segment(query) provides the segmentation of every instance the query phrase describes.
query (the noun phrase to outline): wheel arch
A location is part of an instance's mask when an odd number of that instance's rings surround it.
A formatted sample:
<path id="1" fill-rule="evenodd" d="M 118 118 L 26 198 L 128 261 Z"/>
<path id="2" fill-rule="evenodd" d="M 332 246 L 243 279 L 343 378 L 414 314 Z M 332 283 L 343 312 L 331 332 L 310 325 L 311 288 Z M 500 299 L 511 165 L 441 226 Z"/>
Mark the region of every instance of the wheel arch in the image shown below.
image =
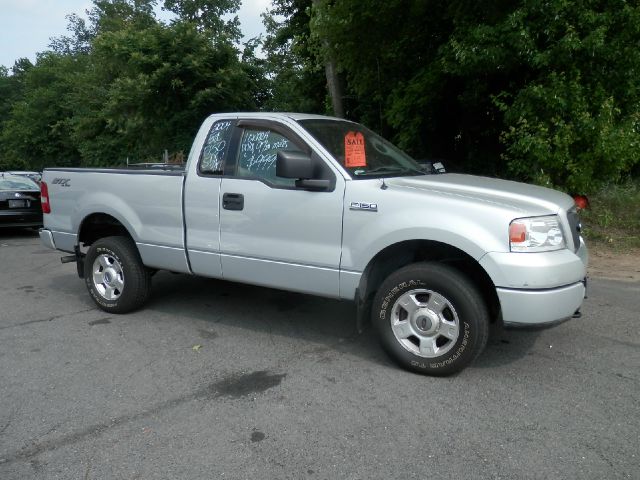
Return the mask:
<path id="1" fill-rule="evenodd" d="M 135 243 L 133 236 L 122 222 L 113 216 L 109 214 L 101 212 L 96 212 L 88 215 L 81 221 L 78 233 L 78 242 L 83 244 L 89 246 L 99 239 L 111 236 L 124 236 L 129 238 Z"/>
<path id="2" fill-rule="evenodd" d="M 370 306 L 372 300 L 376 292 L 384 280 L 393 272 L 412 263 L 431 261 L 444 263 L 465 275 L 479 290 L 482 296 L 486 301 L 490 316 L 493 322 L 497 319 L 500 308 L 499 301 L 493 281 L 481 265 L 471 256 L 459 248 L 446 243 L 430 240 L 406 240 L 389 245 L 377 253 L 369 262 L 365 268 L 359 282 L 357 303 Z"/>

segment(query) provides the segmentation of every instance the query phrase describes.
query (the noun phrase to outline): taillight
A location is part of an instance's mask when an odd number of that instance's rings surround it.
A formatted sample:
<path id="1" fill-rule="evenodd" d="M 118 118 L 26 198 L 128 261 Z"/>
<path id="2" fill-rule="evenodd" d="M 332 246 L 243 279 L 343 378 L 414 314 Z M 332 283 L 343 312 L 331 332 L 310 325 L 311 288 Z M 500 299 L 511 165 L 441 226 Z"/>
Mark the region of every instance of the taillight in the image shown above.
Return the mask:
<path id="1" fill-rule="evenodd" d="M 49 214 L 51 213 L 51 209 L 49 201 L 48 187 L 46 183 L 47 182 L 42 181 L 40 185 L 41 193 L 41 204 L 42 212 L 45 214 Z"/>

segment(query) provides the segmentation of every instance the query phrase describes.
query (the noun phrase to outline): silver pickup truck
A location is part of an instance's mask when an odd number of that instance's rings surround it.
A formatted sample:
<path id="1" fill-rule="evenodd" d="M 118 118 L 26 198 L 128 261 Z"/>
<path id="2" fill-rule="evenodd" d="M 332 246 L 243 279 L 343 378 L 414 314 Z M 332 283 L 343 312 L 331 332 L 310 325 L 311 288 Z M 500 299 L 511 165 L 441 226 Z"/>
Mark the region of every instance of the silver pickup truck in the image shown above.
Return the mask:
<path id="1" fill-rule="evenodd" d="M 405 368 L 433 375 L 448 375 L 465 367 L 479 355 L 487 342 L 489 323 L 495 320 L 511 326 L 542 326 L 577 316 L 585 295 L 587 254 L 573 200 L 561 192 L 520 183 L 460 174 L 429 174 L 405 153 L 362 125 L 340 119 L 305 114 L 237 113 L 213 115 L 204 120 L 191 149 L 185 169 L 96 169 L 46 168 L 42 184 L 43 227 L 39 237 L 47 247 L 74 254 L 62 260 L 75 262 L 93 300 L 103 311 L 124 313 L 143 306 L 150 292 L 152 274 L 161 270 L 218 278 L 357 302 L 358 325 L 370 317 L 387 352 Z"/>

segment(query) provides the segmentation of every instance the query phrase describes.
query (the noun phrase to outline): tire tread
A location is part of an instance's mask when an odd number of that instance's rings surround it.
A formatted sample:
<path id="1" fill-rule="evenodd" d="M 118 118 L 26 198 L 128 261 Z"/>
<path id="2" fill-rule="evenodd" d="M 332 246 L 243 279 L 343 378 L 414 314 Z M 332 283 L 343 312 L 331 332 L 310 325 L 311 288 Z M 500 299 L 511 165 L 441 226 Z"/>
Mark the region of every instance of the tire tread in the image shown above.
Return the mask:
<path id="1" fill-rule="evenodd" d="M 389 355 L 402 366 L 407 369 L 421 373 L 436 376 L 445 376 L 458 372 L 477 359 L 484 349 L 487 343 L 489 334 L 489 316 L 486 304 L 478 290 L 472 282 L 456 269 L 440 262 L 416 262 L 403 267 L 389 275 L 381 284 L 375 296 L 372 311 L 372 320 L 378 331 L 382 345 Z M 449 365 L 432 369 L 419 368 L 411 364 L 409 360 L 411 353 L 398 350 L 402 348 L 394 337 L 391 341 L 389 335 L 393 336 L 387 325 L 388 318 L 381 322 L 379 313 L 382 302 L 387 293 L 397 285 L 410 279 L 425 278 L 437 278 L 439 281 L 446 280 L 447 285 L 464 296 L 468 304 L 469 310 L 475 312 L 474 328 L 475 332 L 471 353 L 463 362 L 453 362 Z"/>
<path id="2" fill-rule="evenodd" d="M 127 313 L 141 307 L 149 298 L 151 287 L 151 277 L 147 269 L 143 264 L 135 244 L 130 238 L 122 236 L 109 236 L 96 241 L 91 247 L 85 258 L 85 280 L 91 296 L 98 307 L 108 312 L 118 314 Z M 120 298 L 108 305 L 98 302 L 92 290 L 92 266 L 99 247 L 110 250 L 123 261 L 123 269 L 126 269 L 125 276 L 125 288 Z"/>

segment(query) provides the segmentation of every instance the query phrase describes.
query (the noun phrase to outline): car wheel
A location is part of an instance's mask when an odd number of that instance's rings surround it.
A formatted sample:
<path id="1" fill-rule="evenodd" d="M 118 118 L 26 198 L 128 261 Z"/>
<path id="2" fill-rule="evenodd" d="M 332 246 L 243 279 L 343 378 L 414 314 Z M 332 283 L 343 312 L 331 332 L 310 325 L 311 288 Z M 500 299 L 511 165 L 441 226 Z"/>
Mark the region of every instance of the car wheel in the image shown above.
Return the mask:
<path id="1" fill-rule="evenodd" d="M 486 305 L 477 289 L 463 274 L 445 264 L 425 262 L 408 265 L 391 274 L 382 284 L 376 294 L 373 302 L 372 319 L 384 349 L 404 368 L 427 375 L 444 376 L 460 371 L 476 359 L 485 347 L 488 336 L 489 317 Z"/>
<path id="2" fill-rule="evenodd" d="M 142 306 L 148 298 L 151 284 L 151 278 L 147 270 L 142 263 L 139 253 L 133 241 L 126 237 L 114 236 L 100 239 L 91 246 L 84 260 L 84 278 L 91 297 L 100 308 L 111 313 L 127 313 Z"/>

